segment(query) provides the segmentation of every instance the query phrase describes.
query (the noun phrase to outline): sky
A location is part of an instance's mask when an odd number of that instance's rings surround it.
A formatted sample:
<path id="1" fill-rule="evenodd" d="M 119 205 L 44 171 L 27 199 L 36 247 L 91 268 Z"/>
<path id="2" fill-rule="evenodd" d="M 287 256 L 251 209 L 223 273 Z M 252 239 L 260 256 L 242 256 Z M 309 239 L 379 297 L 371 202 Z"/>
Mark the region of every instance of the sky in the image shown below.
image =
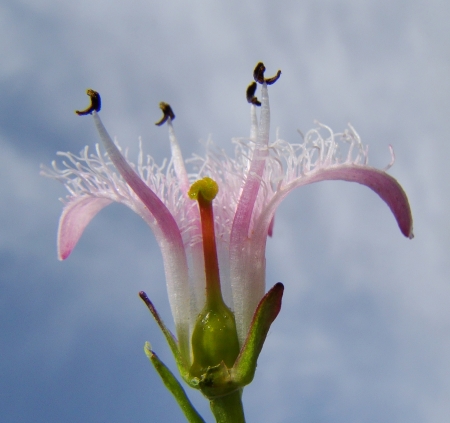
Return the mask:
<path id="1" fill-rule="evenodd" d="M 389 172 L 404 186 L 413 210 L 415 239 L 403 238 L 389 209 L 373 192 L 357 184 L 326 182 L 301 188 L 289 196 L 276 213 L 274 234 L 267 247 L 267 286 L 283 281 L 285 288 L 282 311 L 269 332 L 253 383 L 244 390 L 243 399 L 247 422 L 370 423 L 442 423 L 450 416 L 450 225 L 447 218 L 450 205 L 449 175 L 450 87 L 450 4 L 441 0 L 353 0 L 255 1 L 109 1 L 0 0 L 0 344 L 0 414 L 2 422 L 181 422 L 184 417 L 143 353 L 143 343 L 149 340 L 161 359 L 174 369 L 173 360 L 161 334 L 137 294 L 144 289 L 172 328 L 160 252 L 151 231 L 139 217 L 121 205 L 110 205 L 91 222 L 69 259 L 61 263 L 56 257 L 56 230 L 62 206 L 58 199 L 67 195 L 61 183 L 38 176 L 40 164 L 49 165 L 59 151 L 78 152 L 99 142 L 91 120 L 74 114 L 89 103 L 84 90 L 93 88 L 102 94 L 102 119 L 111 134 L 135 156 L 140 135 L 146 151 L 160 163 L 170 154 L 166 129 L 153 125 L 160 118 L 159 101 L 171 103 L 177 117 L 174 123 L 184 156 L 204 153 L 202 142 L 211 137 L 218 146 L 232 153 L 231 138 L 249 134 L 249 109 L 244 96 L 256 63 L 264 60 L 269 76 L 281 68 L 283 77 L 271 88 L 272 138 L 278 128 L 281 138 L 294 143 L 319 120 L 340 133 L 350 122 L 370 149 L 370 164 L 382 168 L 390 162 L 389 144 L 395 149 L 396 162 Z M 213 421 L 207 401 L 196 391 L 186 388 L 189 396 L 208 423 Z"/>

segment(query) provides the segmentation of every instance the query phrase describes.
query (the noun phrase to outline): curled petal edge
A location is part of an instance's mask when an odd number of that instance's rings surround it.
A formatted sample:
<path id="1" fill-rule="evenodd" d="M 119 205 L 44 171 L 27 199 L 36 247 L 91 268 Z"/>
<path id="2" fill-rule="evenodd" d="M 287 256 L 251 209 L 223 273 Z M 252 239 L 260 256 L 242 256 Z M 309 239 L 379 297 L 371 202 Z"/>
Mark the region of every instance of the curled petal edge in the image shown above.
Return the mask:
<path id="1" fill-rule="evenodd" d="M 255 232 L 254 242 L 259 243 L 264 246 L 266 241 L 262 239 L 263 230 L 266 233 L 276 209 L 282 201 L 292 190 L 301 186 L 326 180 L 340 180 L 359 183 L 366 186 L 379 195 L 382 200 L 386 203 L 392 212 L 403 235 L 411 240 L 414 236 L 413 231 L 413 222 L 411 210 L 407 196 L 405 192 L 397 180 L 385 172 L 372 167 L 352 165 L 341 165 L 339 166 L 326 168 L 303 176 L 293 181 L 281 189 L 274 197 L 260 216 L 255 227 Z"/>
<path id="2" fill-rule="evenodd" d="M 294 189 L 309 184 L 326 180 L 341 180 L 360 183 L 370 188 L 379 195 L 391 210 L 403 235 L 409 238 L 413 238 L 413 221 L 408 199 L 405 192 L 396 179 L 384 172 L 372 167 L 353 165 L 340 165 L 320 169 L 303 175 L 281 188 L 265 207 L 255 223 L 251 236 L 245 242 L 229 247 L 241 252 L 235 259 L 231 269 L 234 307 L 235 313 L 241 323 L 238 327 L 239 339 L 243 342 L 252 318 L 254 309 L 252 305 L 264 295 L 260 292 L 265 286 L 264 276 L 266 240 L 270 230 L 273 217 L 278 206 Z M 248 264 L 248 260 L 252 260 L 251 272 Z M 243 253 L 251 250 L 251 256 Z"/>
<path id="3" fill-rule="evenodd" d="M 100 210 L 112 203 L 112 200 L 96 197 L 85 196 L 81 197 L 73 197 L 66 203 L 60 218 L 57 239 L 58 260 L 65 260 L 71 253 L 81 236 L 87 226 Z"/>

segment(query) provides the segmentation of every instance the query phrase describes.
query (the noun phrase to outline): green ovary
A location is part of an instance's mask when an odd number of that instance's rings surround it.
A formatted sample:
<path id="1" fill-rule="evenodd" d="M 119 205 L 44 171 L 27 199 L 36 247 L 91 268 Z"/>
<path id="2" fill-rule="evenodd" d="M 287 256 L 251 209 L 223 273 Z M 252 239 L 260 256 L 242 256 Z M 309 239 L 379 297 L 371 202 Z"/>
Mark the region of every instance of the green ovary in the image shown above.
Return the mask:
<path id="1" fill-rule="evenodd" d="M 234 315 L 232 311 L 222 302 L 219 304 L 214 304 L 214 308 L 207 304 L 198 317 L 194 329 L 192 337 L 192 347 L 194 360 L 190 372 L 192 376 L 199 377 L 204 374 L 209 367 L 213 367 L 218 365 L 223 361 L 228 368 L 232 367 L 239 353 L 239 346 Z"/>

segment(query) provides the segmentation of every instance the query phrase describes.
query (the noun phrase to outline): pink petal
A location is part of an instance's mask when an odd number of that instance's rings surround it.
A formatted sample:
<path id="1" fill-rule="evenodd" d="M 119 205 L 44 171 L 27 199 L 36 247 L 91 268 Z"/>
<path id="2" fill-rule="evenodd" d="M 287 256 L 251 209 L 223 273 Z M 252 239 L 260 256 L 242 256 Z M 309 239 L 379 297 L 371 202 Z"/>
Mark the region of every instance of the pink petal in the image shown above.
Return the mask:
<path id="1" fill-rule="evenodd" d="M 360 183 L 368 187 L 378 194 L 391 210 L 403 235 L 411 239 L 414 237 L 413 230 L 413 223 L 412 214 L 407 196 L 405 192 L 397 180 L 385 172 L 374 168 L 358 167 L 349 168 L 336 171 L 329 174 L 327 179 L 336 179 Z"/>
<path id="2" fill-rule="evenodd" d="M 271 237 L 273 236 L 273 232 L 275 216 L 273 216 L 269 225 L 268 230 L 268 236 Z"/>
<path id="3" fill-rule="evenodd" d="M 265 240 L 261 239 L 264 235 L 258 231 L 262 230 L 266 233 L 276 209 L 284 198 L 295 188 L 305 185 L 326 180 L 341 180 L 359 183 L 368 187 L 378 194 L 391 210 L 403 235 L 411 239 L 413 238 L 413 224 L 412 215 L 408 199 L 405 192 L 397 180 L 385 172 L 368 166 L 346 165 L 341 165 L 318 170 L 319 171 L 303 176 L 293 181 L 279 191 L 267 206 L 259 218 L 255 226 L 254 237 L 254 241 L 258 244 L 265 245 Z"/>
<path id="4" fill-rule="evenodd" d="M 270 125 L 270 110 L 267 86 L 263 83 L 262 88 L 260 123 L 255 147 L 251 161 L 250 168 L 247 174 L 240 198 L 238 202 L 230 236 L 230 245 L 232 261 L 234 254 L 240 254 L 234 248 L 239 246 L 248 236 L 251 218 L 254 206 L 261 184 L 261 179 L 263 175 L 268 154 L 268 148 Z M 253 113 L 256 106 L 252 106 Z"/>
<path id="5" fill-rule="evenodd" d="M 68 257 L 80 238 L 83 232 L 89 223 L 98 212 L 113 202 L 109 199 L 86 196 L 81 197 L 73 197 L 65 206 L 59 221 L 57 240 L 58 259 L 64 260 Z"/>
<path id="6" fill-rule="evenodd" d="M 123 178 L 143 203 L 154 218 L 155 222 L 149 222 L 161 250 L 164 264 L 169 299 L 176 327 L 180 349 L 185 360 L 189 363 L 189 319 L 190 311 L 187 258 L 180 230 L 172 214 L 159 197 L 154 193 L 131 167 L 112 140 L 95 110 L 92 114 L 98 132 L 109 157 Z"/>
<path id="7" fill-rule="evenodd" d="M 110 137 L 96 112 L 92 113 L 96 127 L 108 155 L 123 178 L 149 210 L 158 223 L 167 241 L 171 242 L 178 248 L 184 249 L 179 228 L 174 218 L 168 209 L 161 200 L 146 184 L 132 168 L 121 153 Z"/>
<path id="8" fill-rule="evenodd" d="M 262 265 L 252 260 L 251 251 L 245 251 L 244 245 L 248 240 L 250 223 L 254 207 L 261 184 L 268 154 L 268 148 L 270 124 L 270 111 L 268 93 L 266 84 L 263 84 L 262 89 L 260 123 L 257 136 L 255 140 L 256 144 L 251 161 L 250 168 L 247 174 L 237 206 L 231 230 L 229 247 L 230 267 L 230 280 L 232 289 L 233 301 L 239 339 L 241 343 L 244 341 L 254 310 L 265 291 L 264 270 L 261 275 Z M 255 106 L 252 106 L 252 137 L 256 128 L 256 119 Z M 265 235 L 267 236 L 269 228 L 265 227 Z M 250 262 L 254 266 L 247 266 Z"/>
<path id="9" fill-rule="evenodd" d="M 333 167 L 323 168 L 299 178 L 281 188 L 264 209 L 256 222 L 250 239 L 241 245 L 240 254 L 232 265 L 232 282 L 235 278 L 239 295 L 233 295 L 234 309 L 241 343 L 250 324 L 256 298 L 258 299 L 262 297 L 260 290 L 265 283 L 264 279 L 265 271 L 265 250 L 267 238 L 273 217 L 277 208 L 285 197 L 297 187 L 325 180 L 341 180 L 360 183 L 372 189 L 385 201 L 393 213 L 403 234 L 409 238 L 413 238 L 412 223 L 412 216 L 407 196 L 398 182 L 391 176 L 384 172 L 377 169 L 365 166 L 347 165 L 342 165 Z"/>

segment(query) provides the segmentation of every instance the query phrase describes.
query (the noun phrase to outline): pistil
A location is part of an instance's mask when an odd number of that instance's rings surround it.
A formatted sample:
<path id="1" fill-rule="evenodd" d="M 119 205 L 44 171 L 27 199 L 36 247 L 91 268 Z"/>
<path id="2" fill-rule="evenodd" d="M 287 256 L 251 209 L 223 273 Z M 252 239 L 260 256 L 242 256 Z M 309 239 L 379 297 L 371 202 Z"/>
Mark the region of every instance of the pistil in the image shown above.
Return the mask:
<path id="1" fill-rule="evenodd" d="M 203 248 L 205 265 L 206 287 L 206 301 L 208 306 L 214 306 L 215 303 L 223 302 L 221 291 L 219 268 L 215 238 L 214 221 L 212 202 L 218 191 L 218 187 L 216 182 L 210 178 L 205 178 L 194 183 L 191 187 L 189 193 L 189 197 L 198 201 L 200 213 L 203 242 Z"/>
<path id="2" fill-rule="evenodd" d="M 193 331 L 192 340 L 193 363 L 190 371 L 192 376 L 200 377 L 206 373 L 207 369 L 218 365 L 223 362 L 228 368 L 232 367 L 239 352 L 239 346 L 234 315 L 224 302 L 222 297 L 214 227 L 214 219 L 212 203 L 218 191 L 217 182 L 207 177 L 194 183 L 189 190 L 189 198 L 198 200 L 202 229 L 206 284 L 206 304 L 198 316 Z"/>

